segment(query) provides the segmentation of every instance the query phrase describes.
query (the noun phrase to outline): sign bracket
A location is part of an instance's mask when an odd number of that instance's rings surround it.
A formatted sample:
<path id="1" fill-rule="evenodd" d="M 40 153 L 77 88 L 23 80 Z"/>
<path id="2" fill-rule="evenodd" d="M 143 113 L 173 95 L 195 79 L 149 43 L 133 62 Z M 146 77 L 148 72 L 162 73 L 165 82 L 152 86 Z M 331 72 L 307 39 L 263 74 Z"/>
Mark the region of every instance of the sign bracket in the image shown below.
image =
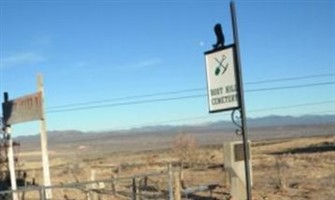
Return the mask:
<path id="1" fill-rule="evenodd" d="M 242 131 L 241 116 L 241 110 L 239 109 L 234 109 L 231 114 L 231 118 L 233 123 L 237 126 L 237 129 L 235 131 L 236 135 L 240 135 L 238 136 L 242 135 Z M 238 114 L 237 112 L 238 110 Z"/>

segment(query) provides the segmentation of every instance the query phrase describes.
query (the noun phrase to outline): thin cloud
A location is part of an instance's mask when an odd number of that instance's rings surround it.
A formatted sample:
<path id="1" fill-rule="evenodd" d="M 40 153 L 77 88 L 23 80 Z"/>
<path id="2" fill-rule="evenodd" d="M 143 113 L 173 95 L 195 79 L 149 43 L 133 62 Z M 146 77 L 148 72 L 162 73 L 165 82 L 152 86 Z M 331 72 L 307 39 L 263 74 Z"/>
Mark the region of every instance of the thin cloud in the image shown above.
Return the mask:
<path id="1" fill-rule="evenodd" d="M 77 61 L 73 63 L 68 65 L 68 66 L 61 68 L 60 73 L 66 75 L 71 75 L 81 73 L 90 73 L 94 72 L 95 69 L 92 67 L 91 67 L 89 63 L 85 61 Z"/>
<path id="2" fill-rule="evenodd" d="M 158 66 L 163 63 L 161 59 L 156 58 L 152 58 L 150 59 L 142 60 L 135 62 L 125 63 L 117 65 L 111 65 L 101 64 L 84 61 L 78 61 L 73 63 L 59 72 L 63 73 L 65 75 L 77 74 L 78 72 L 83 73 L 91 73 L 89 74 L 98 73 L 105 73 L 125 71 L 131 70 L 141 70 L 149 68 Z"/>
<path id="3" fill-rule="evenodd" d="M 20 53 L 10 56 L 2 58 L 0 58 L 0 68 L 4 68 L 15 67 L 21 65 L 25 65 L 39 63 L 44 61 L 45 59 L 44 57 L 38 54 L 31 52 L 28 52 L 24 53 Z"/>
<path id="4" fill-rule="evenodd" d="M 162 63 L 162 60 L 161 60 L 157 58 L 153 58 L 145 60 L 132 64 L 130 67 L 134 69 L 142 69 L 144 68 L 156 66 Z"/>

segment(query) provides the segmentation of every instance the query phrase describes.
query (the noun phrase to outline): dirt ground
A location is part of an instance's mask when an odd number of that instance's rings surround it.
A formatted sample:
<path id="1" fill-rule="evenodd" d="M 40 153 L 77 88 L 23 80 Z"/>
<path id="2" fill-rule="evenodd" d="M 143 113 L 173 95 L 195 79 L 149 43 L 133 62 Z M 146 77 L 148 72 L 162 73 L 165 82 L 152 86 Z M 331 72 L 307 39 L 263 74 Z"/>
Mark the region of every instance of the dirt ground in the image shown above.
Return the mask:
<path id="1" fill-rule="evenodd" d="M 153 173 L 167 171 L 170 162 L 173 170 L 180 175 L 181 171 L 182 187 L 187 188 L 192 188 L 204 185 L 215 185 L 213 191 L 198 192 L 188 196 L 188 199 L 232 199 L 229 194 L 229 182 L 227 178 L 227 173 L 224 169 L 222 145 L 198 145 L 196 140 L 191 135 L 187 135 L 185 140 L 178 138 L 172 142 L 170 149 L 150 150 L 139 152 L 128 151 L 107 153 L 99 152 L 92 152 L 84 146 L 79 146 L 72 150 L 65 152 L 61 150 L 50 152 L 51 177 L 53 185 L 57 185 L 76 182 L 82 182 L 94 179 L 97 180 L 136 175 L 146 173 Z M 252 142 L 252 163 L 253 183 L 252 192 L 254 200 L 286 200 L 290 199 L 299 200 L 309 199 L 314 200 L 330 200 L 335 199 L 335 135 L 288 139 L 281 139 Z M 20 152 L 19 157 L 19 169 L 27 172 L 29 181 L 35 178 L 37 183 L 43 183 L 40 156 L 38 151 L 32 152 Z M 160 184 L 158 179 L 154 178 L 156 184 Z M 184 163 L 182 168 L 180 164 L 180 160 Z"/>

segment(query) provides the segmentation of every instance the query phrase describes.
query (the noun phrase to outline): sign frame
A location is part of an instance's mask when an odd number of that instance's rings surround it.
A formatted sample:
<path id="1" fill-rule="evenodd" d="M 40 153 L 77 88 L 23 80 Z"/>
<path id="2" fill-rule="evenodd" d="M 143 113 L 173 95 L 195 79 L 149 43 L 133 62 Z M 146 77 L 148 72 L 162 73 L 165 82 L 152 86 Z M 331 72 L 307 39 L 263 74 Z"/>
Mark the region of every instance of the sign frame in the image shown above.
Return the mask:
<path id="1" fill-rule="evenodd" d="M 209 113 L 214 113 L 228 111 L 232 110 L 239 109 L 241 104 L 240 102 L 239 95 L 240 90 L 239 87 L 239 81 L 238 66 L 236 50 L 236 46 L 235 44 L 231 44 L 220 48 L 214 49 L 204 52 L 206 65 L 207 94 L 208 102 L 208 107 Z M 212 98 L 210 93 L 211 87 L 210 89 L 210 84 L 211 80 L 209 78 L 209 69 L 208 71 L 209 66 L 207 64 L 207 58 L 205 58 L 211 54 L 226 50 L 228 50 L 231 49 L 232 53 L 233 72 L 233 76 L 235 87 L 235 91 L 236 105 L 231 107 L 216 109 L 211 108 L 211 103 Z"/>

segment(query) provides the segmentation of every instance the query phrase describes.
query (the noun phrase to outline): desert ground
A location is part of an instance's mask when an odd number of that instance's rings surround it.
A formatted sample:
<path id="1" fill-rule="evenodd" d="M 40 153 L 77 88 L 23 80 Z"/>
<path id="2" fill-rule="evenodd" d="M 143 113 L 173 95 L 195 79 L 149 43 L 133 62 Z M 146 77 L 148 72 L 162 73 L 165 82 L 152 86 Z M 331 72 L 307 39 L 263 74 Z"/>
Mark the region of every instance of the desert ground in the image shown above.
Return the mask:
<path id="1" fill-rule="evenodd" d="M 83 185 L 76 185 L 71 188 L 56 188 L 52 191 L 54 199 L 87 199 L 84 193 L 93 188 L 90 192 L 97 193 L 95 197 L 89 199 L 131 199 L 131 184 L 135 181 L 139 191 L 144 182 L 146 189 L 150 188 L 158 195 L 152 199 L 167 199 L 167 196 L 159 196 L 159 190 L 167 195 L 172 172 L 173 182 L 173 187 L 180 185 L 181 191 L 191 190 L 195 192 L 183 196 L 183 199 L 231 199 L 229 183 L 223 161 L 223 145 L 222 138 L 205 143 L 198 134 L 186 133 L 178 133 L 161 145 L 158 138 L 153 138 L 155 145 L 148 143 L 138 146 L 136 138 L 124 143 L 135 148 L 124 148 L 118 151 L 111 147 L 112 150 L 105 150 L 108 146 L 99 145 L 95 147 L 88 142 L 80 142 L 73 144 L 53 145 L 51 142 L 49 150 L 50 169 L 52 184 L 58 186 L 73 183 L 80 183 L 95 180 L 104 180 L 94 186 L 90 182 Z M 253 182 L 252 195 L 254 200 L 286 200 L 290 199 L 299 200 L 330 200 L 335 199 L 335 134 L 317 135 L 259 139 L 252 141 L 251 149 Z M 43 185 L 41 163 L 41 157 L 38 147 L 34 148 L 30 146 L 26 148 L 23 146 L 18 154 L 18 169 L 27 172 L 27 179 L 30 184 L 34 178 L 37 185 Z M 113 184 L 114 193 L 107 197 L 101 191 L 108 188 L 106 180 L 112 180 L 113 177 L 116 181 L 107 183 Z M 192 188 L 201 188 L 201 186 L 212 186 L 211 190 L 197 191 Z M 124 177 L 131 177 L 136 175 L 135 179 L 122 179 Z M 138 199 L 150 199 L 142 196 Z"/>

